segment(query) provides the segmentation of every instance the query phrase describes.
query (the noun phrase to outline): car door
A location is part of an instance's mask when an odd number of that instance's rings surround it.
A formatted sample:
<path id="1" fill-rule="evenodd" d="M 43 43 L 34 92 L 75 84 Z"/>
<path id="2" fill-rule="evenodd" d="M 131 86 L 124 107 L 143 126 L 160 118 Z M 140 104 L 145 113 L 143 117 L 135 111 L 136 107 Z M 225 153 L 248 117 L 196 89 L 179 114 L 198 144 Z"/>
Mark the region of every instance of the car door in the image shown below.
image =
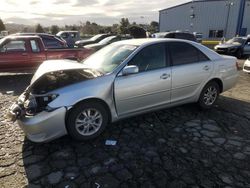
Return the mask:
<path id="1" fill-rule="evenodd" d="M 0 69 L 8 71 L 9 70 L 18 70 L 25 69 L 26 65 L 27 67 L 28 58 L 27 45 L 25 39 L 12 39 L 14 40 L 9 40 L 4 43 L 0 48 Z"/>
<path id="2" fill-rule="evenodd" d="M 249 55 L 250 53 L 250 39 L 247 39 L 247 40 L 244 46 L 243 50 L 244 52 L 243 53 L 244 55 L 247 54 Z"/>
<path id="3" fill-rule="evenodd" d="M 30 47 L 32 52 L 29 57 L 30 58 L 29 63 L 30 61 L 30 67 L 33 68 L 37 68 L 42 62 L 46 60 L 46 56 L 45 52 L 41 51 L 42 47 L 40 46 L 39 45 L 38 39 L 32 39 L 28 42 L 30 43 Z"/>
<path id="4" fill-rule="evenodd" d="M 121 75 L 116 77 L 114 85 L 114 91 L 116 106 L 117 111 L 118 115 L 122 115 L 132 113 L 138 111 L 144 110 L 150 108 L 160 105 L 166 104 L 170 102 L 171 75 L 171 69 L 168 65 L 168 58 L 166 55 L 166 47 L 164 43 L 154 44 L 144 48 L 134 56 L 128 64 L 129 65 L 136 65 L 139 69 L 138 73 L 125 76 Z"/>
<path id="5" fill-rule="evenodd" d="M 188 43 L 184 42 L 168 42 L 168 48 L 171 55 L 172 76 L 171 99 L 171 103 L 179 102 L 187 100 L 194 96 L 199 90 L 200 86 L 204 84 L 212 72 L 213 68 L 213 65 L 209 58 L 198 49 L 192 45 Z"/>

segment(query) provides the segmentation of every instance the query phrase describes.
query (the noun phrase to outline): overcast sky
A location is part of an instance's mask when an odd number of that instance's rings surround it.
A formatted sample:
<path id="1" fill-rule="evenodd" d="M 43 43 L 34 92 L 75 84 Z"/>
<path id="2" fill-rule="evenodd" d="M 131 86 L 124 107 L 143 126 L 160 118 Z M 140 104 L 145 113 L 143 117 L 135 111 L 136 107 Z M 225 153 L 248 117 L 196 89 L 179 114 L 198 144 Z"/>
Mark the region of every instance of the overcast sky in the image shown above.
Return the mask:
<path id="1" fill-rule="evenodd" d="M 130 22 L 145 23 L 152 21 L 158 21 L 159 10 L 175 5 L 190 1 L 191 0 L 1 0 L 0 5 L 0 18 L 6 23 L 12 23 L 12 22 L 20 24 L 33 25 L 39 23 L 45 26 L 49 26 L 54 24 L 61 25 L 79 24 L 81 20 L 83 22 L 88 20 L 103 25 L 111 25 L 114 23 L 118 23 L 123 16 L 129 18 Z"/>

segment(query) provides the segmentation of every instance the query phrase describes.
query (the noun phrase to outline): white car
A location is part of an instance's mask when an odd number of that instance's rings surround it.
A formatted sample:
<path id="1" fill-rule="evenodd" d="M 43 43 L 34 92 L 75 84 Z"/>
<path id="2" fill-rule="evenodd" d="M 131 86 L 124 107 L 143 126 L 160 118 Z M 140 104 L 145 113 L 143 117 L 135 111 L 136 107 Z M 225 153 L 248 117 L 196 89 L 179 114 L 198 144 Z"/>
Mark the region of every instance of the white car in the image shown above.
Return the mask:
<path id="1" fill-rule="evenodd" d="M 243 67 L 243 71 L 249 73 L 250 73 L 250 56 L 245 62 Z"/>

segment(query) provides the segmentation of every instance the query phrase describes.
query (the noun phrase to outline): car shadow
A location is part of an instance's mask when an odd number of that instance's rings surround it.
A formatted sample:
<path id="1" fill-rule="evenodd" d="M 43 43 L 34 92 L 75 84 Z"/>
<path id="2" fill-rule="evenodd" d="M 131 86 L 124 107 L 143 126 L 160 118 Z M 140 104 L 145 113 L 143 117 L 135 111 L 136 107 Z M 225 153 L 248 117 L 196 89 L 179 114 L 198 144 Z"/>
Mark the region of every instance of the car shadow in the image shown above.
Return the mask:
<path id="1" fill-rule="evenodd" d="M 220 168 L 226 169 L 230 168 L 232 174 L 242 175 L 236 170 L 243 168 L 245 164 L 250 169 L 250 164 L 243 161 L 241 167 L 231 168 L 238 164 L 238 159 L 232 159 L 231 155 L 237 148 L 237 144 L 241 144 L 240 141 L 229 146 L 219 141 L 230 140 L 231 136 L 247 139 L 250 137 L 250 103 L 245 101 L 238 100 L 227 97 L 221 96 L 213 109 L 203 111 L 194 104 L 190 104 L 168 109 L 161 110 L 130 118 L 112 124 L 108 126 L 103 134 L 97 138 L 89 141 L 83 142 L 72 140 L 68 135 L 48 143 L 39 144 L 33 143 L 26 139 L 24 141 L 22 151 L 23 164 L 30 188 L 33 186 L 50 187 L 119 187 L 125 185 L 132 187 L 150 187 L 150 185 L 161 187 L 176 186 L 186 187 L 193 185 L 204 187 L 222 187 L 228 184 L 220 180 L 221 174 L 217 169 Z M 219 144 L 215 144 L 209 137 L 215 134 Z M 106 145 L 106 140 L 113 140 L 118 142 L 114 145 Z M 229 174 L 229 176 L 235 184 L 238 180 Z M 245 182 L 249 181 L 242 176 Z M 208 131 L 211 128 L 212 132 Z"/>
<path id="2" fill-rule="evenodd" d="M 4 94 L 14 95 L 17 96 L 21 94 L 29 84 L 33 75 L 34 74 L 2 74 L 4 73 L 0 74 L 0 92 Z"/>

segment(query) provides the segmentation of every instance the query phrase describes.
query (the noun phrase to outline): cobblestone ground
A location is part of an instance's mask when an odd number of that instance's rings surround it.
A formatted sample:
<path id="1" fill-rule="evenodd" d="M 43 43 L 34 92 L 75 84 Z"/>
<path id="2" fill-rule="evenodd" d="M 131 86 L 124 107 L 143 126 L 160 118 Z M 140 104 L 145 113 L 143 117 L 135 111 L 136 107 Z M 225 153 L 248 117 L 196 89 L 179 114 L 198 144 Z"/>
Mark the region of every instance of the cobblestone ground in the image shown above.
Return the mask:
<path id="1" fill-rule="evenodd" d="M 217 104 L 211 111 L 201 111 L 194 104 L 159 111 L 124 120 L 114 124 L 110 124 L 104 133 L 96 139 L 88 142 L 77 142 L 72 140 L 67 136 L 46 144 L 35 144 L 27 140 L 17 124 L 7 120 L 5 116 L 7 109 L 30 79 L 30 75 L 13 76 L 0 78 L 0 88 L 2 93 L 0 96 L 0 187 L 32 187 L 36 188 L 43 187 L 61 187 L 65 188 L 78 187 L 108 187 L 168 187 L 172 188 L 185 187 L 250 187 L 250 75 L 241 72 L 240 79 L 236 87 L 221 96 Z M 107 139 L 117 140 L 117 144 L 113 146 L 104 145 Z M 14 96 L 7 90 L 15 90 Z"/>

